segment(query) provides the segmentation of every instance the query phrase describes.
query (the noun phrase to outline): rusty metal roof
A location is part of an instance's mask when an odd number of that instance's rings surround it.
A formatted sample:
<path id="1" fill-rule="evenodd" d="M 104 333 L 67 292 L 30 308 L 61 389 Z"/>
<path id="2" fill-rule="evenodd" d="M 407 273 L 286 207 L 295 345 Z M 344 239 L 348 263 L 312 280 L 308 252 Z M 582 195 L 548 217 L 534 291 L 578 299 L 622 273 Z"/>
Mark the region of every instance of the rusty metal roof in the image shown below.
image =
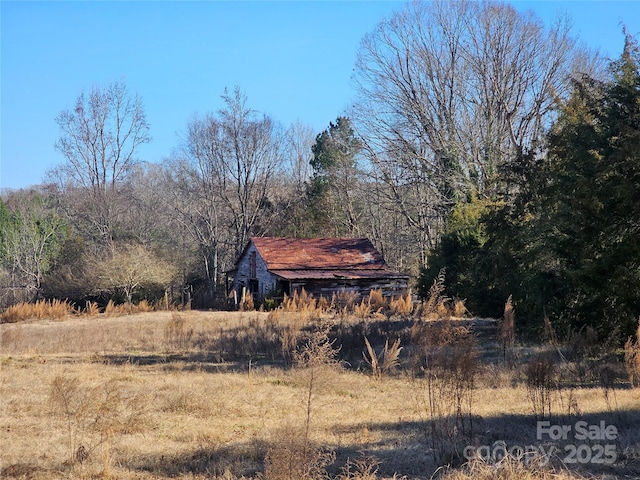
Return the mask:
<path id="1" fill-rule="evenodd" d="M 393 279 L 404 280 L 408 278 L 408 275 L 403 274 L 385 269 L 368 270 L 364 269 L 341 270 L 327 269 L 308 270 L 300 269 L 298 270 L 273 270 L 274 274 L 286 280 L 352 280 L 365 279 L 369 280 L 382 279 Z"/>
<path id="2" fill-rule="evenodd" d="M 364 238 L 294 238 L 272 237 L 252 237 L 252 241 L 269 270 L 387 270 L 387 266 L 383 258 L 368 239 Z"/>

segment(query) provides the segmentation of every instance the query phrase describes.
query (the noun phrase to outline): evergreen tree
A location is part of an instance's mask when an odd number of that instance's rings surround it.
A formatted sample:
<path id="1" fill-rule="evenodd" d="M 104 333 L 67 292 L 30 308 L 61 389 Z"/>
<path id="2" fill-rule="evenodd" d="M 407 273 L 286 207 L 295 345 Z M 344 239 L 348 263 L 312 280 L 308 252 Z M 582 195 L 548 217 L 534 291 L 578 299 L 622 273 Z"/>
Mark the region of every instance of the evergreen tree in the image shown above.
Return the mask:
<path id="1" fill-rule="evenodd" d="M 617 335 L 618 340 L 626 338 L 640 315 L 640 134 L 640 52 L 635 39 L 627 34 L 621 59 L 611 63 L 611 79 L 605 82 L 586 77 L 575 82 L 572 96 L 561 109 L 559 117 L 548 134 L 544 152 L 527 152 L 509 166 L 510 183 L 518 185 L 514 199 L 484 209 L 481 215 L 460 217 L 460 212 L 473 211 L 473 203 L 456 207 L 438 249 L 431 258 L 446 268 L 450 294 L 470 299 L 483 314 L 500 314 L 493 305 L 499 297 L 505 299 L 512 294 L 521 326 L 539 330 L 546 314 L 564 334 L 591 325 L 603 336 Z"/>
<path id="2" fill-rule="evenodd" d="M 313 176 L 310 181 L 307 192 L 307 198 L 316 229 L 324 235 L 330 234 L 338 236 L 352 236 L 357 235 L 360 227 L 361 208 L 358 200 L 358 189 L 360 173 L 357 157 L 362 148 L 361 142 L 355 135 L 349 119 L 345 117 L 338 117 L 335 123 L 330 122 L 329 128 L 318 135 L 312 149 L 313 157 L 310 162 L 313 169 Z"/>

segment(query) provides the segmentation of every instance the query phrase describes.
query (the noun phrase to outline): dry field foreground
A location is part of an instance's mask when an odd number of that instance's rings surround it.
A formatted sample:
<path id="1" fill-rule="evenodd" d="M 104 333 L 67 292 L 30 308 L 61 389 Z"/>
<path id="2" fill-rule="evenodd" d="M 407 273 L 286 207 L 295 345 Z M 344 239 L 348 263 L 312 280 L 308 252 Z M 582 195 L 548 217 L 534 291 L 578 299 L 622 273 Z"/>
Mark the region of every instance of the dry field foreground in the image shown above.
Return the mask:
<path id="1" fill-rule="evenodd" d="M 290 465 L 301 460 L 291 452 L 304 448 L 304 458 L 317 464 L 316 473 L 343 479 L 407 478 L 424 480 L 442 475 L 443 454 L 437 450 L 450 439 L 435 438 L 427 382 L 404 367 L 376 379 L 355 355 L 347 368 L 285 368 L 277 348 L 269 350 L 269 342 L 283 347 L 265 313 L 161 312 L 119 317 L 73 317 L 63 321 L 42 321 L 0 325 L 0 478 L 48 479 L 81 478 L 154 479 L 181 478 L 297 478 Z M 594 385 L 587 387 L 561 386 L 545 392 L 551 409 L 548 425 L 571 426 L 567 442 L 581 448 L 577 463 L 567 463 L 567 450 L 554 457 L 554 466 L 564 462 L 573 473 L 534 475 L 533 468 L 513 466 L 511 475 L 502 473 L 500 478 L 640 478 L 640 391 L 624 385 Z M 495 345 L 483 353 L 484 360 L 469 401 L 472 414 L 471 445 L 477 447 L 503 442 L 507 447 L 552 444 L 548 436 L 537 440 L 531 396 L 518 368 L 501 367 L 491 355 Z M 615 440 L 575 440 L 575 424 L 580 420 L 591 426 L 615 426 Z M 591 462 L 601 442 L 615 446 L 615 462 Z M 478 474 L 449 473 L 449 478 L 498 478 L 490 466 Z M 464 461 L 458 450 L 457 468 Z M 399 356 L 404 362 L 407 349 Z"/>

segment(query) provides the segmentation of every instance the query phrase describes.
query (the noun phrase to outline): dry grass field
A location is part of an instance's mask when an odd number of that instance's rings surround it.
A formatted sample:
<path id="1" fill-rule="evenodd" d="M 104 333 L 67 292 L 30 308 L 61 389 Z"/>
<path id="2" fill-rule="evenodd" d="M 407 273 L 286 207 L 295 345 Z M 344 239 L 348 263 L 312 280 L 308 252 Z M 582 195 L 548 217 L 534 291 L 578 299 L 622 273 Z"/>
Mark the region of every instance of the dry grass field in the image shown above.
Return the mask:
<path id="1" fill-rule="evenodd" d="M 146 312 L 127 316 L 77 315 L 58 320 L 36 320 L 0 325 L 0 477 L 16 479 L 152 479 L 257 478 L 274 479 L 335 478 L 342 479 L 519 478 L 640 478 L 640 389 L 630 387 L 620 362 L 601 368 L 585 360 L 560 359 L 554 348 L 509 346 L 508 356 L 490 322 L 456 321 L 436 330 L 437 320 L 385 318 L 377 314 L 312 316 L 301 312 L 186 312 Z M 566 440 L 551 437 L 566 425 L 570 427 Z M 500 459 L 501 444 L 516 457 Z M 554 446 L 556 450 L 547 466 L 543 456 Z M 582 425 L 592 438 L 577 437 Z M 488 450 L 494 458 L 479 458 Z"/>

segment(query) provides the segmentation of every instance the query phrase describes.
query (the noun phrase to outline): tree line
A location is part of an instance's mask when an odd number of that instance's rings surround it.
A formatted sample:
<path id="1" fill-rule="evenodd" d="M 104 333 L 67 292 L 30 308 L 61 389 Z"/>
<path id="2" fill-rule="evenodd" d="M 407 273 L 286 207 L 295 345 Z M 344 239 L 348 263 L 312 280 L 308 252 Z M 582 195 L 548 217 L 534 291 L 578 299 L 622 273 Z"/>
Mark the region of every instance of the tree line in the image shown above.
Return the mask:
<path id="1" fill-rule="evenodd" d="M 546 26 L 531 13 L 521 13 L 503 2 L 442 1 L 409 3 L 362 39 L 353 74 L 356 91 L 352 106 L 319 134 L 300 122 L 286 128 L 268 115 L 255 112 L 239 86 L 223 92 L 218 111 L 195 115 L 185 127 L 179 148 L 159 164 L 139 161 L 137 149 L 152 139 L 142 100 L 120 82 L 79 95 L 73 108 L 59 113 L 60 138 L 55 147 L 66 160 L 50 172 L 45 183 L 29 191 L 5 192 L 0 205 L 1 303 L 48 297 L 129 301 L 166 295 L 206 307 L 225 300 L 225 274 L 251 235 L 369 237 L 393 267 L 412 274 L 423 290 L 444 267 L 449 295 L 465 298 L 475 312 L 495 316 L 510 294 L 526 325 L 539 325 L 544 315 L 560 319 L 569 328 L 615 323 L 622 329 L 638 311 L 629 275 L 639 276 L 633 240 L 636 220 L 622 212 L 634 212 L 635 178 L 632 111 L 637 100 L 637 44 L 627 33 L 622 58 L 609 64 L 572 35 L 567 17 Z M 625 321 L 603 313 L 604 306 L 619 313 L 625 303 Z M 612 287 L 605 290 L 602 280 L 615 263 Z M 611 298 L 610 291 L 626 293 Z"/>

